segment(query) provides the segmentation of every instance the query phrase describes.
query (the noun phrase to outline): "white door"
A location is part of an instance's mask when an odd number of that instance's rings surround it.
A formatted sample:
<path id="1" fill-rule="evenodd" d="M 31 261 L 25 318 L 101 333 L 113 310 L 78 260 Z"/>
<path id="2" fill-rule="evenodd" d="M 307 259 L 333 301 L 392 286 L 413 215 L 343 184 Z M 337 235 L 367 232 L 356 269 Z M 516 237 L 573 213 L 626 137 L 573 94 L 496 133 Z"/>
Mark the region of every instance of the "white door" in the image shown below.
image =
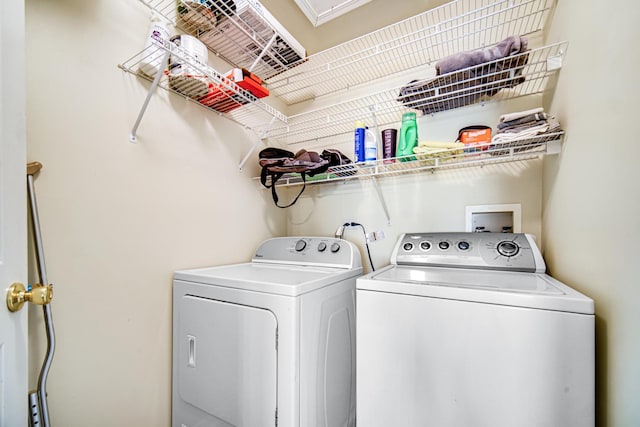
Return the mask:
<path id="1" fill-rule="evenodd" d="M 9 312 L 5 303 L 7 288 L 14 282 L 26 283 L 27 275 L 26 154 L 25 131 L 25 52 L 24 0 L 1 0 L 0 5 L 0 87 L 0 288 L 1 292 L 0 311 L 0 427 L 18 427 L 27 426 L 28 413 L 27 374 L 27 308 L 14 313 Z"/>

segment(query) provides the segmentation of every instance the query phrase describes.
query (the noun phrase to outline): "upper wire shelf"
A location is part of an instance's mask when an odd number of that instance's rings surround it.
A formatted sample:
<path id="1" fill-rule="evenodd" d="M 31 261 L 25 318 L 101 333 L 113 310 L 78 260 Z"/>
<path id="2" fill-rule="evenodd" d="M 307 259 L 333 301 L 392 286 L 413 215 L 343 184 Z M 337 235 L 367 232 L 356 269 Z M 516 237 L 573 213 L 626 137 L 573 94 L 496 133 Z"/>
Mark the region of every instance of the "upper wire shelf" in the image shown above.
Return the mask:
<path id="1" fill-rule="evenodd" d="M 306 61 L 267 80 L 271 92 L 290 105 L 325 95 L 412 69 L 431 65 L 438 60 L 458 52 L 473 50 L 492 45 L 512 35 L 527 36 L 542 30 L 556 0 L 456 0 L 413 17 L 308 57 Z"/>
<path id="2" fill-rule="evenodd" d="M 396 126 L 401 122 L 402 114 L 410 109 L 421 112 L 424 116 L 477 103 L 489 103 L 543 92 L 548 88 L 550 76 L 561 68 L 563 56 L 568 46 L 568 42 L 562 42 L 460 70 L 430 79 L 414 81 L 401 87 L 396 87 L 303 113 L 288 116 L 287 123 L 274 125 L 269 134 L 269 141 L 279 145 L 289 146 L 303 144 L 307 147 L 322 146 L 344 142 L 344 136 L 353 132 L 353 122 L 374 116 L 374 122 L 381 126 L 389 125 Z"/>
<path id="3" fill-rule="evenodd" d="M 181 30 L 200 39 L 208 48 L 234 67 L 247 69 L 260 77 L 265 79 L 290 68 L 305 60 L 307 52 L 294 37 L 256 0 L 139 0 L 144 4 Z"/>
<path id="4" fill-rule="evenodd" d="M 506 142 L 492 142 L 486 150 L 478 152 L 474 149 L 450 148 L 427 154 L 418 154 L 381 160 L 330 167 L 327 172 L 313 177 L 306 177 L 305 184 L 327 183 L 327 182 L 401 175 L 476 166 L 484 166 L 513 161 L 533 159 L 549 154 L 556 154 L 560 152 L 560 145 L 564 135 L 564 131 L 558 131 L 541 134 L 533 137 L 517 139 Z M 275 182 L 277 187 L 282 187 L 302 185 L 303 181 L 301 175 L 297 173 L 286 173 Z M 270 177 L 267 177 L 267 184 L 270 185 Z M 253 179 L 259 180 L 260 176 Z"/>

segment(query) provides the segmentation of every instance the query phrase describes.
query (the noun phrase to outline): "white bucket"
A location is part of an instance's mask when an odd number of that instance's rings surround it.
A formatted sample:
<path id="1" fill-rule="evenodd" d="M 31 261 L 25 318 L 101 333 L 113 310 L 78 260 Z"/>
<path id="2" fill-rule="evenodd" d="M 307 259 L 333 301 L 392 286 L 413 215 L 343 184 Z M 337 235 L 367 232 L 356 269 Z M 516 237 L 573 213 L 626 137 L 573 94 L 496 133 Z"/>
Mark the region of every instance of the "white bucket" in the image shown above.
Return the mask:
<path id="1" fill-rule="evenodd" d="M 208 51 L 205 45 L 195 37 L 188 35 L 178 35 L 171 38 L 171 42 L 180 47 L 186 54 L 186 63 L 182 58 L 172 55 L 169 61 L 169 82 L 171 87 L 175 90 L 185 95 L 196 99 L 207 94 L 209 80 L 205 71 L 208 59 Z"/>

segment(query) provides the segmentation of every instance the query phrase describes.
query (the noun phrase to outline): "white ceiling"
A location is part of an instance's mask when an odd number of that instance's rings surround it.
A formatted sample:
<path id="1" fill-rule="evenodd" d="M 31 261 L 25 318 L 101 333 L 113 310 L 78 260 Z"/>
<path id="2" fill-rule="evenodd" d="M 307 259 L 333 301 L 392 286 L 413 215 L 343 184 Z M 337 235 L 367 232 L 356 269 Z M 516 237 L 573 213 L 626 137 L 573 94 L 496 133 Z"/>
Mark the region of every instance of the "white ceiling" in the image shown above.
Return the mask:
<path id="1" fill-rule="evenodd" d="M 441 5 L 451 0 L 369 0 L 363 1 L 347 0 L 259 0 L 262 5 L 290 32 L 297 41 L 301 43 L 310 55 L 358 37 Z M 316 24 L 306 16 L 299 4 L 303 2 L 309 3 L 329 5 L 332 1 L 336 3 L 353 3 L 360 7 L 336 14 L 322 24 Z M 316 12 L 313 12 L 312 19 L 315 19 Z"/>
<path id="2" fill-rule="evenodd" d="M 295 2 L 312 24 L 314 28 L 363 5 L 371 1 L 372 0 L 294 0 Z"/>

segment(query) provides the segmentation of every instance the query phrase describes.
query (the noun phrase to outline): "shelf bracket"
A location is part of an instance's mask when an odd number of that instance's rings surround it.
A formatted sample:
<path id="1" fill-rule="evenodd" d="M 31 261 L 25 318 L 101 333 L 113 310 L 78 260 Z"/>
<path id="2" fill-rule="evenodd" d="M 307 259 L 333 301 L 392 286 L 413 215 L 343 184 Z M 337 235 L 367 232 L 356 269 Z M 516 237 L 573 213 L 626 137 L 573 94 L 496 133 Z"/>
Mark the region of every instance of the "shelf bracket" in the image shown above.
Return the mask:
<path id="1" fill-rule="evenodd" d="M 391 221 L 387 205 L 381 190 L 375 177 L 374 175 L 373 177 L 371 177 L 373 184 L 377 193 L 378 198 L 381 205 L 385 214 L 387 221 L 387 225 L 391 225 Z"/>
<path id="2" fill-rule="evenodd" d="M 261 142 L 261 139 L 257 139 L 254 143 L 250 149 L 241 161 L 239 165 L 239 170 L 242 170 L 244 166 L 257 147 Z"/>
<path id="3" fill-rule="evenodd" d="M 160 79 L 164 72 L 164 68 L 159 68 L 159 69 L 155 77 L 149 90 L 146 98 L 135 122 L 130 134 L 129 141 L 133 143 L 137 143 L 136 133 L 142 119 L 145 113 L 151 98 L 153 94 L 159 83 Z M 167 64 L 170 52 L 171 51 L 167 51 L 163 57 L 161 64 Z"/>
<path id="4" fill-rule="evenodd" d="M 261 61 L 263 56 L 268 54 L 269 49 L 270 49 L 273 44 L 277 39 L 278 36 L 276 32 L 274 34 L 269 41 L 265 46 L 260 54 L 258 55 L 253 63 L 248 70 L 248 71 L 252 72 L 260 61 Z"/>
<path id="5" fill-rule="evenodd" d="M 260 140 L 256 140 L 250 149 L 240 162 L 239 166 L 239 170 L 242 170 L 249 158 L 256 149 L 258 144 L 262 142 L 271 128 L 277 117 L 273 116 L 268 126 L 260 132 L 259 139 Z"/>

